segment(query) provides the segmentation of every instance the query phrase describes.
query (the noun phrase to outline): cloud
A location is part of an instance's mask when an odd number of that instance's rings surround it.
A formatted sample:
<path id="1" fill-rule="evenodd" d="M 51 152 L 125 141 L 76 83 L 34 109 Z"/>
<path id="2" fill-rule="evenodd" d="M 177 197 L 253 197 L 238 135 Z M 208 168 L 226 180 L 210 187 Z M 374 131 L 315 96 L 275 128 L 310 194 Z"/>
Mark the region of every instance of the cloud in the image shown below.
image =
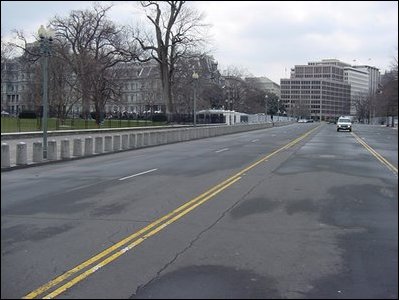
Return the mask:
<path id="1" fill-rule="evenodd" d="M 371 62 L 382 70 L 388 69 L 394 54 L 397 58 L 398 40 L 398 3 L 393 1 L 243 1 L 188 1 L 186 5 L 191 5 L 205 15 L 204 22 L 211 25 L 209 29 L 209 46 L 220 66 L 235 65 L 246 69 L 256 76 L 266 76 L 278 83 L 285 69 L 289 69 L 296 65 L 328 58 L 336 58 L 349 63 L 355 59 L 364 63 Z M 40 24 L 46 24 L 50 18 L 57 14 L 67 16 L 71 9 L 79 9 L 92 7 L 92 2 L 84 1 L 75 2 L 69 1 L 1 1 L 2 12 L 2 37 L 8 36 L 10 28 L 22 29 L 29 33 L 35 33 Z M 147 22 L 138 4 L 132 1 L 105 1 L 114 5 L 109 14 L 110 18 L 120 25 L 134 25 L 138 22 Z"/>
<path id="2" fill-rule="evenodd" d="M 383 69 L 387 67 L 392 58 L 386 54 L 397 47 L 397 25 L 398 21 L 397 2 L 360 2 L 356 1 L 326 2 L 308 2 L 304 1 L 286 2 L 246 2 L 237 1 L 229 2 L 213 2 L 197 2 L 196 7 L 200 10 L 206 10 L 206 22 L 213 24 L 212 30 L 217 50 L 214 56 L 221 62 L 243 65 L 251 72 L 258 76 L 267 76 L 278 83 L 283 70 L 288 66 L 290 68 L 297 64 L 305 64 L 310 61 L 315 61 L 325 58 L 336 58 L 351 63 L 355 58 L 359 61 L 369 62 L 368 58 L 373 57 L 372 61 L 380 63 L 379 67 Z M 273 74 L 268 73 L 273 68 Z"/>

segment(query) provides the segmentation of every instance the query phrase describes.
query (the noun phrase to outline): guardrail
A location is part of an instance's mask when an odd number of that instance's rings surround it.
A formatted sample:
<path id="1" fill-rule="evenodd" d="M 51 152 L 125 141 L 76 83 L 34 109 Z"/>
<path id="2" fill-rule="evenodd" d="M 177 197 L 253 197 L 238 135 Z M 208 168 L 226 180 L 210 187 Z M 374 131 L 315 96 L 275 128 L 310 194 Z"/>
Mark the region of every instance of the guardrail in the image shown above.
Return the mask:
<path id="1" fill-rule="evenodd" d="M 205 126 L 196 127 L 170 128 L 147 129 L 140 131 L 130 129 L 116 134 L 109 134 L 113 131 L 110 130 L 99 132 L 103 135 L 95 137 L 90 136 L 84 138 L 62 139 L 59 146 L 55 140 L 49 140 L 47 150 L 47 158 L 43 159 L 43 147 L 42 142 L 36 141 L 32 143 L 32 152 L 28 154 L 28 150 L 27 143 L 22 141 L 16 144 L 15 152 L 15 165 L 11 163 L 10 156 L 10 148 L 8 143 L 2 142 L 1 149 L 1 170 L 8 170 L 17 167 L 23 167 L 41 164 L 56 161 L 60 161 L 80 158 L 109 153 L 136 149 L 180 142 L 248 131 L 256 130 L 289 124 L 290 122 L 282 122 L 278 123 L 262 123 L 258 124 Z M 86 135 L 91 132 L 100 133 L 97 131 L 83 131 Z M 32 159 L 28 161 L 28 155 Z M 121 132 L 121 128 L 117 131 Z M 67 132 L 71 135 L 71 131 Z M 60 146 L 60 151 L 57 147 Z M 30 136 L 25 133 L 26 136 Z"/>

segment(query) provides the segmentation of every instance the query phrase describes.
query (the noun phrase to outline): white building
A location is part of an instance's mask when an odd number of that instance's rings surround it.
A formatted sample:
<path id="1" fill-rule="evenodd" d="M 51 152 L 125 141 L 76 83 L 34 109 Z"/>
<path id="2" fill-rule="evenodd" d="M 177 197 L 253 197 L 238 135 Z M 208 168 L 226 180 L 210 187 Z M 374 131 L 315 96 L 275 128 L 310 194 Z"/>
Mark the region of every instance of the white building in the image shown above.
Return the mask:
<path id="1" fill-rule="evenodd" d="M 378 68 L 366 65 L 361 65 L 357 66 L 354 66 L 352 67 L 360 70 L 367 71 L 369 74 L 369 94 L 371 95 L 375 95 L 377 92 L 379 88 L 379 85 L 381 81 L 381 77 L 380 72 Z"/>
<path id="2" fill-rule="evenodd" d="M 357 100 L 363 99 L 367 97 L 369 93 L 369 72 L 363 69 L 351 67 L 344 67 L 344 82 L 350 83 L 351 89 L 351 98 L 350 115 L 355 117 L 356 113 L 356 109 L 355 104 Z"/>
<path id="3" fill-rule="evenodd" d="M 248 77 L 244 80 L 252 84 L 256 87 L 263 91 L 273 93 L 278 96 L 279 100 L 281 97 L 281 92 L 280 85 L 274 82 L 268 78 L 266 77 Z"/>

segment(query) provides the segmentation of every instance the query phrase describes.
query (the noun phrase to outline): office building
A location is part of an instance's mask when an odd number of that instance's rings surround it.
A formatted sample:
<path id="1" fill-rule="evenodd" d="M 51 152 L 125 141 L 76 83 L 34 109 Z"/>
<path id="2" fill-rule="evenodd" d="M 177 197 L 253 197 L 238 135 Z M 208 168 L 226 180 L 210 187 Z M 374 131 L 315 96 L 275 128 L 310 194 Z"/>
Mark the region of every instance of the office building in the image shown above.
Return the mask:
<path id="1" fill-rule="evenodd" d="M 326 120 L 336 118 L 342 115 L 350 115 L 350 94 L 351 88 L 350 84 L 344 81 L 344 68 L 351 66 L 336 59 L 330 59 L 319 62 L 310 62 L 306 65 L 296 65 L 291 71 L 291 75 L 289 79 L 281 79 L 281 100 L 287 111 L 288 115 L 300 118 L 311 118 L 317 120 Z"/>
<path id="2" fill-rule="evenodd" d="M 363 101 L 368 97 L 369 93 L 369 72 L 363 69 L 352 67 L 344 67 L 344 81 L 350 84 L 351 88 L 351 96 L 350 115 L 355 117 L 356 113 L 356 102 Z"/>

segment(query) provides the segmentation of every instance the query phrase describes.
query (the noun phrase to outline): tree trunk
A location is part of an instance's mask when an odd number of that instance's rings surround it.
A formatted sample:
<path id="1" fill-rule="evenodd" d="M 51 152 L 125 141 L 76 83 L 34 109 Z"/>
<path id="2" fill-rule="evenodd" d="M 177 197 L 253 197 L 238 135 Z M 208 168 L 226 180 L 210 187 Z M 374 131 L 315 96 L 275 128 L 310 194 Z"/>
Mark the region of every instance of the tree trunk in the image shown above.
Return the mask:
<path id="1" fill-rule="evenodd" d="M 173 100 L 171 94 L 171 88 L 169 70 L 167 62 L 160 64 L 161 73 L 162 79 L 162 96 L 164 100 L 166 107 L 166 114 L 168 123 L 172 122 L 173 120 L 174 109 Z"/>
<path id="2" fill-rule="evenodd" d="M 82 114 L 84 119 L 88 119 L 89 118 L 90 110 L 90 102 L 88 90 L 87 83 L 84 82 L 87 81 L 83 77 L 82 82 L 82 107 L 83 109 Z"/>

